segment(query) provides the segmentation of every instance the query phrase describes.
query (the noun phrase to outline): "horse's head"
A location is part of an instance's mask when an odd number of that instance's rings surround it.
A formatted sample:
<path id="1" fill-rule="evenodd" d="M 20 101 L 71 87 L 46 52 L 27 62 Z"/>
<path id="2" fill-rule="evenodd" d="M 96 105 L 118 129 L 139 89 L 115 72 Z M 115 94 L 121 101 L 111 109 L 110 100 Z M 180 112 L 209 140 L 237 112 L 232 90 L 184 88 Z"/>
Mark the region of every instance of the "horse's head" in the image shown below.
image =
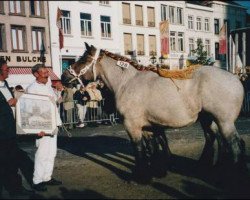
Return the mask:
<path id="1" fill-rule="evenodd" d="M 70 68 L 64 71 L 61 77 L 62 83 L 64 85 L 67 87 L 73 87 L 78 84 L 85 83 L 86 83 L 95 79 L 95 77 L 99 75 L 99 71 L 100 67 L 98 63 L 97 62 L 98 57 L 100 52 L 92 45 L 90 47 L 85 41 L 85 45 L 86 49 L 82 56 L 73 64 L 70 67 Z"/>

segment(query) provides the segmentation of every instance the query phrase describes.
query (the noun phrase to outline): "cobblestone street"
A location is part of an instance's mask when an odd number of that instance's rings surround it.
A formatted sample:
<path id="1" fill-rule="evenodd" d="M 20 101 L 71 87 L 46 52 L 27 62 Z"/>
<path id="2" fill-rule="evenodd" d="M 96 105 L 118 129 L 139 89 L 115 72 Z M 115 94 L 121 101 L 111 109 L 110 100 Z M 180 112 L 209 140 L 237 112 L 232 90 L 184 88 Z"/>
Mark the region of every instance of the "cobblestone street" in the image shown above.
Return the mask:
<path id="1" fill-rule="evenodd" d="M 215 180 L 214 172 L 209 178 L 203 170 L 201 174 L 197 167 L 197 162 L 204 144 L 204 139 L 200 125 L 198 123 L 181 129 L 169 129 L 165 131 L 169 141 L 170 148 L 174 156 L 174 166 L 164 178 L 153 178 L 152 183 L 148 185 L 140 185 L 131 180 L 131 170 L 134 164 L 134 159 L 131 146 L 122 124 L 118 124 L 114 126 L 101 125 L 95 128 L 90 127 L 78 128 L 71 130 L 72 138 L 68 137 L 65 133 L 61 133 L 58 138 L 58 153 L 56 159 L 54 173 L 55 177 L 63 181 L 63 186 L 54 186 L 48 187 L 48 191 L 43 193 L 37 193 L 31 198 L 90 198 L 135 199 L 155 199 L 204 198 L 233 198 L 250 197 L 250 193 L 247 193 L 244 187 L 241 189 L 224 188 L 220 186 L 219 180 Z M 240 134 L 246 142 L 246 147 L 248 167 L 250 169 L 249 163 L 250 151 L 250 119 L 242 118 L 237 121 L 237 127 Z M 21 148 L 27 152 L 29 156 L 33 159 L 35 151 L 35 143 L 33 139 L 23 137 L 19 139 Z M 30 188 L 25 179 L 23 179 L 25 187 Z M 9 198 L 7 193 L 5 191 L 5 198 Z"/>

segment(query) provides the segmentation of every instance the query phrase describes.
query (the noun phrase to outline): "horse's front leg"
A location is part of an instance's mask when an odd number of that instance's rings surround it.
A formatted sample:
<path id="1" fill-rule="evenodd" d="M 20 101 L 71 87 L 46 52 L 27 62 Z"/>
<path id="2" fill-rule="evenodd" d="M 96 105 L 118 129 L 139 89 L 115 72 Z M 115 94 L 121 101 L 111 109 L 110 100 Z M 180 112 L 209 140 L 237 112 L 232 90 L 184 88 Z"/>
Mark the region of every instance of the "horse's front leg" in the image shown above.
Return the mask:
<path id="1" fill-rule="evenodd" d="M 154 153 L 152 157 L 151 158 L 151 164 L 152 174 L 157 177 L 164 177 L 167 173 L 167 169 L 170 167 L 171 163 L 171 152 L 169 148 L 168 142 L 163 128 L 159 127 L 155 127 L 154 130 Z"/>
<path id="2" fill-rule="evenodd" d="M 146 154 L 146 147 L 144 141 L 143 143 L 142 130 L 141 128 L 136 128 L 132 126 L 128 126 L 128 122 L 127 125 L 127 127 L 125 122 L 125 127 L 131 140 L 134 152 L 135 160 L 135 166 L 133 170 L 133 174 L 135 179 L 138 183 L 146 184 L 150 182 L 152 177 L 150 171 L 150 164 L 148 158 Z"/>

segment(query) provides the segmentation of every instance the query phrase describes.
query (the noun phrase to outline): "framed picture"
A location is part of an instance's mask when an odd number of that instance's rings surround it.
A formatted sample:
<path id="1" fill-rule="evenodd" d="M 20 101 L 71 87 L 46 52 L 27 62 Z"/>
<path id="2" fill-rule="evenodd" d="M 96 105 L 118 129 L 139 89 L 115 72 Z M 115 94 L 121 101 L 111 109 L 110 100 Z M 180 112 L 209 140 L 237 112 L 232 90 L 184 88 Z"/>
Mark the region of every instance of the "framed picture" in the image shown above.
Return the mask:
<path id="1" fill-rule="evenodd" d="M 16 116 L 17 134 L 37 134 L 42 131 L 43 131 L 47 134 L 52 135 L 54 134 L 56 129 L 57 129 L 56 122 L 56 104 L 51 97 L 43 95 L 40 95 L 24 93 L 19 98 L 16 105 Z"/>

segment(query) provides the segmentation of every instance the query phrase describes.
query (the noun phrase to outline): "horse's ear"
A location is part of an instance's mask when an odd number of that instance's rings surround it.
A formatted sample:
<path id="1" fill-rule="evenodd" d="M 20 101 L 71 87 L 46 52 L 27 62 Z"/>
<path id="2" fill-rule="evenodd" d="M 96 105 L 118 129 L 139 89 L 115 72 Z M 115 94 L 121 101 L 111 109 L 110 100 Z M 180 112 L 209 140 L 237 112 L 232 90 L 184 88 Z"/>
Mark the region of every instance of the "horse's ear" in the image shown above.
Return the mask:
<path id="1" fill-rule="evenodd" d="M 87 42 L 83 42 L 85 43 L 86 50 L 89 51 L 91 50 L 91 48 L 88 44 Z"/>

